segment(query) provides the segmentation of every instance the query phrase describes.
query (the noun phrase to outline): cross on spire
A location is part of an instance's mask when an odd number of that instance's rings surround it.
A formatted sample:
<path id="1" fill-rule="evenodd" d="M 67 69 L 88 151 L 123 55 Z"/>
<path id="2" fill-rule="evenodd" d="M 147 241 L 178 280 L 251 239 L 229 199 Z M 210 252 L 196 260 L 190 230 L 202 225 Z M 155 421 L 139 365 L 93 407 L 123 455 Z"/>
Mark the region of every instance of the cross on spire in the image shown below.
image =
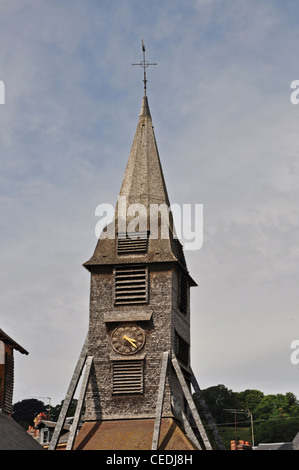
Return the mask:
<path id="1" fill-rule="evenodd" d="M 144 86 L 144 96 L 146 96 L 146 85 L 147 81 L 146 76 L 146 68 L 151 65 L 157 65 L 157 63 L 149 63 L 149 62 L 145 60 L 145 51 L 146 51 L 143 39 L 142 40 L 142 44 L 143 60 L 139 63 L 135 63 L 131 65 L 138 65 L 142 67 L 144 71 L 144 80 L 143 78 Z"/>

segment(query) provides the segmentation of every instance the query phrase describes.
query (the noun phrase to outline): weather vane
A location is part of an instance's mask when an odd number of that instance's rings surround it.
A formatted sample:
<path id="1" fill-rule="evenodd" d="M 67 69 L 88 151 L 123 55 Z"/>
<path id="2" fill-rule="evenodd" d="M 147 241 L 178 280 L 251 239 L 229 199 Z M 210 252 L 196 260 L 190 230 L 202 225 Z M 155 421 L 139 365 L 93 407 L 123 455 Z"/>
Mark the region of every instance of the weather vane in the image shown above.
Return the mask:
<path id="1" fill-rule="evenodd" d="M 134 65 L 138 65 L 142 67 L 144 71 L 144 81 L 143 79 L 144 85 L 144 94 L 146 97 L 146 85 L 147 81 L 146 76 L 146 68 L 151 65 L 157 65 L 157 63 L 149 63 L 149 62 L 145 60 L 145 47 L 143 39 L 142 41 L 142 47 L 143 55 L 143 59 L 140 63 L 136 64 L 131 64 Z"/>

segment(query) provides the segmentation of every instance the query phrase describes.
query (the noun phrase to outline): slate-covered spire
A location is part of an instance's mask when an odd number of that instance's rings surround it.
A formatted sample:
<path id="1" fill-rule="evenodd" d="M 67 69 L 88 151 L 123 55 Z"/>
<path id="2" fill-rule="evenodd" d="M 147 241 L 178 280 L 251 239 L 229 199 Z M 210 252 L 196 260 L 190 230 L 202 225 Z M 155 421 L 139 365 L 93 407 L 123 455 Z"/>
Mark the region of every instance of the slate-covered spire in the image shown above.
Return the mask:
<path id="1" fill-rule="evenodd" d="M 153 207 L 170 208 L 170 204 L 159 155 L 147 96 L 143 95 L 137 127 L 131 148 L 120 191 L 115 210 L 114 221 L 108 227 L 108 232 L 112 226 L 115 231 L 115 239 L 101 236 L 91 259 L 83 264 L 87 269 L 91 270 L 93 266 L 123 263 L 150 262 L 178 262 L 186 271 L 186 264 L 181 243 L 174 236 L 172 213 L 161 210 L 158 211 L 157 220 L 157 226 L 152 224 Z M 131 221 L 135 231 L 146 231 L 148 238 L 148 251 L 142 255 L 138 255 L 138 261 L 135 256 L 118 255 L 118 239 L 121 234 L 131 232 L 129 225 Z M 141 223 L 139 227 L 134 226 L 137 217 Z M 165 238 L 165 229 L 167 225 L 168 232 Z M 143 211 L 137 212 L 141 206 Z M 161 236 L 161 226 L 163 230 L 163 236 Z M 152 230 L 158 227 L 158 232 Z M 123 222 L 125 215 L 125 225 Z"/>
<path id="2" fill-rule="evenodd" d="M 150 214 L 150 204 L 163 204 L 170 205 L 156 141 L 147 96 L 143 95 L 142 104 L 136 131 L 126 168 L 120 191 L 119 196 L 126 196 L 127 207 L 133 204 L 143 204 L 146 209 L 148 218 Z M 116 211 L 116 219 L 118 216 L 118 205 Z"/>
<path id="3" fill-rule="evenodd" d="M 149 116 L 151 119 L 151 116 L 148 102 L 148 98 L 147 98 L 146 94 L 144 94 L 142 102 L 142 104 L 140 112 L 140 117 L 143 116 Z"/>

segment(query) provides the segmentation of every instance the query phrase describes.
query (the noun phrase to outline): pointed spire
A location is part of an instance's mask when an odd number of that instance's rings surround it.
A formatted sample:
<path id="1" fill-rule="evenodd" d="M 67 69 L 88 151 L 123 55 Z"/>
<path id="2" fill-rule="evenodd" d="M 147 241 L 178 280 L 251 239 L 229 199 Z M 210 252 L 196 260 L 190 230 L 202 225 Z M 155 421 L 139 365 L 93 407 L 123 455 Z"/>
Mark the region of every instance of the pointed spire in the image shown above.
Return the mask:
<path id="1" fill-rule="evenodd" d="M 88 269 L 92 269 L 92 266 L 115 264 L 120 262 L 117 250 L 117 235 L 129 232 L 129 225 L 136 220 L 136 210 L 138 214 L 139 232 L 147 231 L 149 235 L 149 246 L 141 261 L 160 262 L 178 262 L 187 269 L 182 247 L 179 241 L 175 238 L 172 213 L 166 186 L 155 137 L 146 89 L 146 75 L 145 77 L 145 87 L 137 126 L 115 210 L 114 218 L 110 225 L 114 228 L 116 237 L 112 239 L 104 237 L 99 239 L 94 253 L 90 260 L 83 265 Z M 158 227 L 151 227 L 152 211 L 161 210 L 156 221 Z M 145 60 L 139 64 L 132 65 L 141 65 L 144 69 L 149 65 Z M 131 263 L 136 262 L 136 259 L 129 256 L 126 262 Z M 167 228 L 162 235 L 162 226 Z M 158 236 L 154 234 L 156 228 Z M 120 261 L 124 263 L 124 256 Z M 164 236 L 167 231 L 168 235 Z"/>
<path id="2" fill-rule="evenodd" d="M 143 116 L 147 116 L 151 117 L 148 101 L 148 99 L 146 95 L 143 96 L 143 97 L 141 109 L 140 113 L 140 117 Z"/>
<path id="3" fill-rule="evenodd" d="M 149 215 L 150 204 L 167 204 L 169 207 L 169 201 L 163 173 L 151 118 L 147 96 L 143 96 L 141 109 L 138 122 L 127 165 L 123 179 L 119 196 L 126 196 L 127 204 L 139 203 L 144 205 Z"/>
<path id="4" fill-rule="evenodd" d="M 112 223 L 115 229 L 115 234 L 128 230 L 128 224 L 136 218 L 135 205 L 142 206 L 142 212 L 139 217 L 144 230 L 152 234 L 151 219 L 151 210 L 153 206 L 170 208 L 170 204 L 155 137 L 147 96 L 143 96 L 141 109 L 137 126 L 124 175 L 115 210 L 114 219 Z M 170 212 L 168 224 L 169 236 L 162 240 L 159 236 L 150 241 L 148 252 L 144 257 L 156 261 L 174 261 L 181 256 L 173 239 L 173 223 L 172 216 Z M 105 239 L 99 239 L 98 243 L 93 256 L 84 266 L 88 268 L 93 265 L 119 262 L 116 249 L 117 240 Z M 159 228 L 165 219 L 165 212 L 158 215 Z M 125 218 L 126 226 L 122 223 Z"/>

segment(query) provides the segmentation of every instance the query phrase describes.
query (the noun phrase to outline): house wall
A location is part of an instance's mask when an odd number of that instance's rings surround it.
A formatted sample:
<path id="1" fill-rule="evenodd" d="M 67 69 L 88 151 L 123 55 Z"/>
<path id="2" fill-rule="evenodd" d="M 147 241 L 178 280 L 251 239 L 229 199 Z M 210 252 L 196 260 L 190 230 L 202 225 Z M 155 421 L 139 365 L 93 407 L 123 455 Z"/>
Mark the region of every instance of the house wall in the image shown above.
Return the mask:
<path id="1" fill-rule="evenodd" d="M 13 348 L 4 342 L 0 341 L 0 408 L 6 413 L 11 413 L 12 411 L 13 389 L 14 385 L 14 367 Z"/>

